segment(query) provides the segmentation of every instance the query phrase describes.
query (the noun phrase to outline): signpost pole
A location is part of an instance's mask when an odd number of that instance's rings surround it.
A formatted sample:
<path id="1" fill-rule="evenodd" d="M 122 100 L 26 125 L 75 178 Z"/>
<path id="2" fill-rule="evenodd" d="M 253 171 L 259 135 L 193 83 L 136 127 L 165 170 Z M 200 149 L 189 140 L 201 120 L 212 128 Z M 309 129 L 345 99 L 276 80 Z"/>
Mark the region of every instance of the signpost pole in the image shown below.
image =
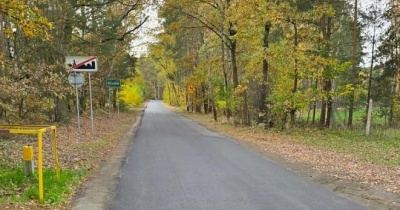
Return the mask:
<path id="1" fill-rule="evenodd" d="M 121 81 L 117 79 L 113 79 L 109 78 L 110 79 L 107 79 L 106 83 L 109 88 L 109 119 L 111 116 L 110 112 L 111 106 L 111 91 L 113 88 L 117 88 L 115 97 L 117 109 L 117 114 L 118 112 L 117 118 L 119 118 L 119 105 L 118 94 L 119 88 L 121 85 Z M 115 111 L 115 107 L 113 107 L 114 109 Z"/>
<path id="2" fill-rule="evenodd" d="M 92 137 L 94 133 L 93 118 L 93 109 L 92 94 L 92 89 L 91 78 L 91 74 L 89 71 L 89 82 L 90 98 L 90 102 L 91 118 L 91 133 Z"/>
<path id="3" fill-rule="evenodd" d="M 117 108 L 117 118 L 119 118 L 119 101 L 118 96 L 119 88 L 117 88 L 116 96 L 117 104 L 116 102 Z"/>
<path id="4" fill-rule="evenodd" d="M 109 94 L 108 101 L 108 117 L 111 118 L 111 89 L 109 86 L 108 96 Z"/>
<path id="5" fill-rule="evenodd" d="M 80 123 L 80 117 L 79 104 L 78 89 L 77 85 L 76 76 L 76 74 L 78 73 L 74 72 L 75 89 L 76 97 L 76 106 L 77 116 L 78 130 L 79 134 L 81 132 Z"/>
<path id="6" fill-rule="evenodd" d="M 79 87 L 83 84 L 83 78 L 80 74 L 75 72 L 88 72 L 89 74 L 89 82 L 90 100 L 91 122 L 91 133 L 92 137 L 94 135 L 93 110 L 92 88 L 91 79 L 91 72 L 97 72 L 98 68 L 98 64 L 97 57 L 95 56 L 66 56 L 65 59 L 65 64 L 67 68 L 73 70 L 75 73 L 69 78 L 70 84 L 75 86 L 75 89 L 76 93 L 78 92 L 77 89 Z M 78 94 L 77 95 L 77 103 L 78 125 L 80 131 L 79 103 L 78 99 L 79 101 Z M 71 77 L 73 76 L 74 78 Z"/>

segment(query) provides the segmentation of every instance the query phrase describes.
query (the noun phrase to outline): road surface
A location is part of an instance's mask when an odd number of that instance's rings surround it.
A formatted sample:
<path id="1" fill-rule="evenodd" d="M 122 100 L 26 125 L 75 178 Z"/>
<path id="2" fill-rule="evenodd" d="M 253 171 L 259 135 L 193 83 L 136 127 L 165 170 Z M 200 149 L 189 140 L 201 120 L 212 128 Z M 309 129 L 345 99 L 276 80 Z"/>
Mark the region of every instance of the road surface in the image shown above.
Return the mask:
<path id="1" fill-rule="evenodd" d="M 234 141 L 209 130 L 194 122 L 166 109 L 160 101 L 151 101 L 146 110 L 132 148 L 121 171 L 121 176 L 114 196 L 109 205 L 109 210 L 357 210 L 365 208 L 353 202 L 337 195 L 327 189 L 301 177 L 292 172 L 285 169 L 282 165 L 238 144 Z"/>

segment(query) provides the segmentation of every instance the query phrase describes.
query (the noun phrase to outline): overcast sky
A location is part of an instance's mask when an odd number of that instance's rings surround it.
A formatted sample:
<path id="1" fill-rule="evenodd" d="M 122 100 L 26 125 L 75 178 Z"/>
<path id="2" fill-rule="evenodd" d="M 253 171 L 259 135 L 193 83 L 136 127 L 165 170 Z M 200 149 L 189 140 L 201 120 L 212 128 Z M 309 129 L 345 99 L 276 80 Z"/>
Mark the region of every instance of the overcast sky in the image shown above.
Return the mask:
<path id="1" fill-rule="evenodd" d="M 161 27 L 157 14 L 157 10 L 156 6 L 152 5 L 148 5 L 145 9 L 144 14 L 145 16 L 149 16 L 149 18 L 139 30 L 137 36 L 138 34 L 138 39 L 132 42 L 132 53 L 138 56 L 145 54 L 146 54 L 148 47 L 148 45 L 157 41 L 156 37 L 155 39 L 155 34 L 159 31 Z"/>
<path id="2" fill-rule="evenodd" d="M 373 6 L 375 6 L 377 10 L 381 10 L 383 11 L 387 10 L 387 9 L 389 5 L 389 0 L 360 0 L 359 6 L 360 10 L 364 11 L 365 12 Z M 363 45 L 364 49 L 363 50 L 365 54 L 362 65 L 364 67 L 368 67 L 372 64 L 371 63 L 372 43 L 373 42 L 369 41 Z M 377 24 L 376 27 L 376 38 L 379 39 L 379 37 L 383 35 L 383 33 L 389 26 L 390 22 L 385 22 L 387 23 L 379 23 L 379 28 Z M 372 37 L 374 28 L 371 24 L 368 28 L 364 29 L 363 34 L 364 35 L 368 35 Z M 377 44 L 376 42 L 375 50 L 380 45 L 379 41 Z"/>

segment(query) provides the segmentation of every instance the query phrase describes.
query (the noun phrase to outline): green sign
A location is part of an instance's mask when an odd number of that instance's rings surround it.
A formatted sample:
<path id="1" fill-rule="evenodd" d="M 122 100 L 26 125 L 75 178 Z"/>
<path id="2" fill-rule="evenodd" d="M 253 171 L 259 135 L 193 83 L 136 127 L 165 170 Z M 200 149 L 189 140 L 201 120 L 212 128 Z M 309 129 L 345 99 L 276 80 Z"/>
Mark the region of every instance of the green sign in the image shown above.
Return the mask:
<path id="1" fill-rule="evenodd" d="M 117 79 L 107 79 L 107 86 L 110 87 L 119 88 L 121 85 L 121 81 Z"/>

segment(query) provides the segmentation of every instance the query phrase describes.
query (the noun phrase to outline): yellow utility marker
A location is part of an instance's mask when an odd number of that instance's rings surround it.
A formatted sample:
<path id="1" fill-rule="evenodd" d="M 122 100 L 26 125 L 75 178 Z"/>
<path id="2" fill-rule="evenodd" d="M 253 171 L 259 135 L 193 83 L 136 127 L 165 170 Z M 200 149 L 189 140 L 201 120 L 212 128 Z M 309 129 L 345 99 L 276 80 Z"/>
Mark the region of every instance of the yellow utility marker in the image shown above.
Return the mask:
<path id="1" fill-rule="evenodd" d="M 33 157 L 34 155 L 33 147 L 28 145 L 29 146 L 23 146 L 23 157 L 24 163 L 25 175 L 28 176 L 32 175 L 34 171 Z"/>
<path id="2" fill-rule="evenodd" d="M 23 159 L 26 161 L 32 161 L 33 159 L 33 147 L 28 145 L 29 146 L 24 146 L 23 149 Z"/>
<path id="3" fill-rule="evenodd" d="M 54 161 L 57 179 L 60 180 L 60 169 L 58 160 L 57 143 L 57 133 L 56 126 L 36 125 L 23 126 L 19 125 L 0 125 L 0 133 L 19 134 L 32 134 L 37 135 L 38 147 L 38 171 L 39 199 L 42 203 L 43 199 L 43 134 L 47 131 L 51 131 L 53 147 Z M 31 154 L 28 148 L 26 156 L 28 159 Z M 33 147 L 32 149 L 32 158 L 33 156 Z M 24 152 L 24 160 L 25 158 L 25 150 Z"/>

